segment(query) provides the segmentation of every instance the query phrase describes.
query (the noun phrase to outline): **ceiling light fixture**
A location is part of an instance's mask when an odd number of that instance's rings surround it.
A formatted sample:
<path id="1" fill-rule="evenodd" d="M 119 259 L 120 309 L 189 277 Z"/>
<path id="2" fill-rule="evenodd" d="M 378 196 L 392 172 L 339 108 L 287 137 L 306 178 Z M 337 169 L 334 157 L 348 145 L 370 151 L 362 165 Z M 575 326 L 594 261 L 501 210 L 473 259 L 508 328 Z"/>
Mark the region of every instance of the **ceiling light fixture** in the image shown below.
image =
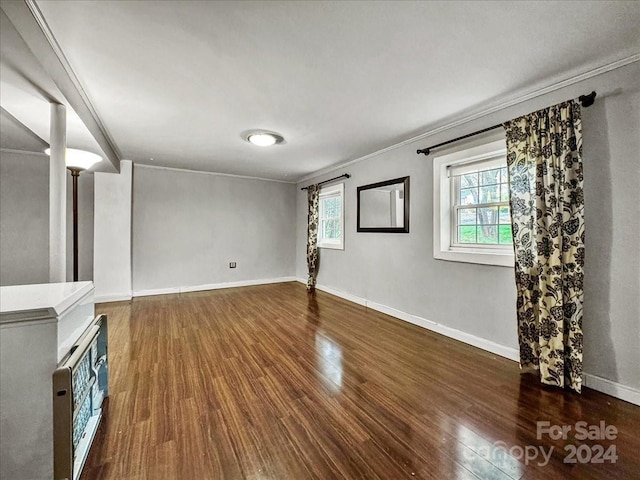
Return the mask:
<path id="1" fill-rule="evenodd" d="M 274 132 L 264 131 L 259 130 L 249 131 L 245 138 L 247 141 L 255 145 L 262 146 L 269 146 L 282 143 L 285 140 L 282 136 Z"/>
<path id="2" fill-rule="evenodd" d="M 67 168 L 83 170 L 88 169 L 98 162 L 102 161 L 102 157 L 93 153 L 86 151 L 77 149 L 67 148 L 65 151 L 65 161 Z M 50 148 L 46 148 L 45 154 L 50 155 Z"/>

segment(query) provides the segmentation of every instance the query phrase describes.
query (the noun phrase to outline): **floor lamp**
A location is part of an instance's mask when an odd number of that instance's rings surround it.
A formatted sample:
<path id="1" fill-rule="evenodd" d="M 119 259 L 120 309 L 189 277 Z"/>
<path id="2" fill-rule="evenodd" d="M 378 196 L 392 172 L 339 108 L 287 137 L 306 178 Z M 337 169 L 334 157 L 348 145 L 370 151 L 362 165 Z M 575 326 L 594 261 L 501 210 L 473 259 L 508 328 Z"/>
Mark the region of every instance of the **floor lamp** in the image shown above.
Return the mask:
<path id="1" fill-rule="evenodd" d="M 78 189 L 78 179 L 81 171 L 89 168 L 103 159 L 99 156 L 88 151 L 67 148 L 65 151 L 65 162 L 67 169 L 71 172 L 73 193 L 73 282 L 78 281 Z M 48 156 L 50 153 L 50 148 L 44 151 Z"/>

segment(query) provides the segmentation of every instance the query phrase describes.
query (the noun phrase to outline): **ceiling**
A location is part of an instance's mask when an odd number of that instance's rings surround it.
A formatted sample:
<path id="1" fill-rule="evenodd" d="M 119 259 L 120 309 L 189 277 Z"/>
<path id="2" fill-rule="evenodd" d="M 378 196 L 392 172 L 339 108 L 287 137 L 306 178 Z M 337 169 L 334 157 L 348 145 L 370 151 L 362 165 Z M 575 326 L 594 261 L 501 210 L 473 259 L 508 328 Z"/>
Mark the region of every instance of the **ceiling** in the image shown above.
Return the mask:
<path id="1" fill-rule="evenodd" d="M 506 99 L 516 97 L 640 52 L 640 2 L 314 2 L 54 1 L 36 0 L 43 17 L 122 157 L 141 163 L 293 181 L 319 169 L 356 159 Z M 43 113 L 26 113 L 32 107 L 7 100 L 4 87 L 16 88 L 2 69 L 2 106 L 46 141 Z M 276 131 L 284 136 L 287 142 L 271 147 L 257 147 L 242 140 L 242 133 L 252 128 Z"/>
<path id="2" fill-rule="evenodd" d="M 83 149 L 99 154 L 101 150 L 98 144 L 85 125 L 67 101 L 45 69 L 34 56 L 14 26 L 0 9 L 0 106 L 2 107 L 0 119 L 0 148 L 16 150 L 42 152 L 49 146 L 50 126 L 50 102 L 60 103 L 67 105 L 67 145 L 71 148 Z M 113 167 L 107 161 L 91 170 L 113 171 Z"/>
<path id="3" fill-rule="evenodd" d="M 5 149 L 36 152 L 43 152 L 48 146 L 48 144 L 17 120 L 4 109 L 0 109 L 0 145 Z"/>

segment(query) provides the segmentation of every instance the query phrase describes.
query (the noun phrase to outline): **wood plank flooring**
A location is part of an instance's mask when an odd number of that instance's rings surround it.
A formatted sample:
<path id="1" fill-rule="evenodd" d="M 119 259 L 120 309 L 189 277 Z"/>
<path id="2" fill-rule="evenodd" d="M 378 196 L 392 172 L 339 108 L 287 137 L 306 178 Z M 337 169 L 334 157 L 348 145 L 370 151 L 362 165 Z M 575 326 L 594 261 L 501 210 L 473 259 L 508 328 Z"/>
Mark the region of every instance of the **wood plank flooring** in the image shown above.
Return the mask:
<path id="1" fill-rule="evenodd" d="M 519 374 L 518 364 L 322 292 L 308 296 L 304 286 L 296 282 L 195 293 L 136 298 L 132 301 L 97 305 L 97 313 L 107 313 L 109 322 L 110 398 L 82 479 L 263 479 L 398 479 L 403 478 L 476 480 L 481 479 L 640 479 L 640 408 L 588 389 L 581 395 L 541 386 L 534 377 Z M 615 440 L 577 441 L 571 431 L 568 440 L 536 439 L 536 421 L 573 426 L 580 420 L 596 425 L 603 421 L 619 430 Z M 580 459 L 593 452 L 593 445 L 616 446 L 617 463 L 564 463 L 566 445 L 583 446 Z M 553 449 L 548 465 L 541 466 L 540 448 Z M 539 457 L 527 460 L 520 454 L 527 445 L 531 456 L 535 446 Z"/>

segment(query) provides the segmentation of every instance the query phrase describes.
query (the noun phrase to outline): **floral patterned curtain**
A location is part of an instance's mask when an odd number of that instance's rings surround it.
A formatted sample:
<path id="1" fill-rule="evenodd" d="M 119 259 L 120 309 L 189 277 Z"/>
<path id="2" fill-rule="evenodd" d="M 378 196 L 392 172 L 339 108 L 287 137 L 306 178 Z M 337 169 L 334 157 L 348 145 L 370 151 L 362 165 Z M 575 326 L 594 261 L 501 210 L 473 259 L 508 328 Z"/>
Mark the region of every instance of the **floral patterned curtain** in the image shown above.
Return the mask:
<path id="1" fill-rule="evenodd" d="M 318 263 L 318 249 L 317 245 L 319 216 L 319 191 L 320 189 L 318 185 L 310 185 L 307 187 L 308 199 L 308 218 L 307 241 L 307 261 L 308 271 L 307 290 L 312 293 L 315 289 Z"/>
<path id="2" fill-rule="evenodd" d="M 581 114 L 580 105 L 572 100 L 530 114 L 505 123 L 512 227 L 515 255 L 515 270 L 517 293 L 517 314 L 521 369 L 539 371 L 542 383 L 563 387 L 566 385 L 577 392 L 581 392 L 583 341 L 582 324 L 585 247 Z"/>

